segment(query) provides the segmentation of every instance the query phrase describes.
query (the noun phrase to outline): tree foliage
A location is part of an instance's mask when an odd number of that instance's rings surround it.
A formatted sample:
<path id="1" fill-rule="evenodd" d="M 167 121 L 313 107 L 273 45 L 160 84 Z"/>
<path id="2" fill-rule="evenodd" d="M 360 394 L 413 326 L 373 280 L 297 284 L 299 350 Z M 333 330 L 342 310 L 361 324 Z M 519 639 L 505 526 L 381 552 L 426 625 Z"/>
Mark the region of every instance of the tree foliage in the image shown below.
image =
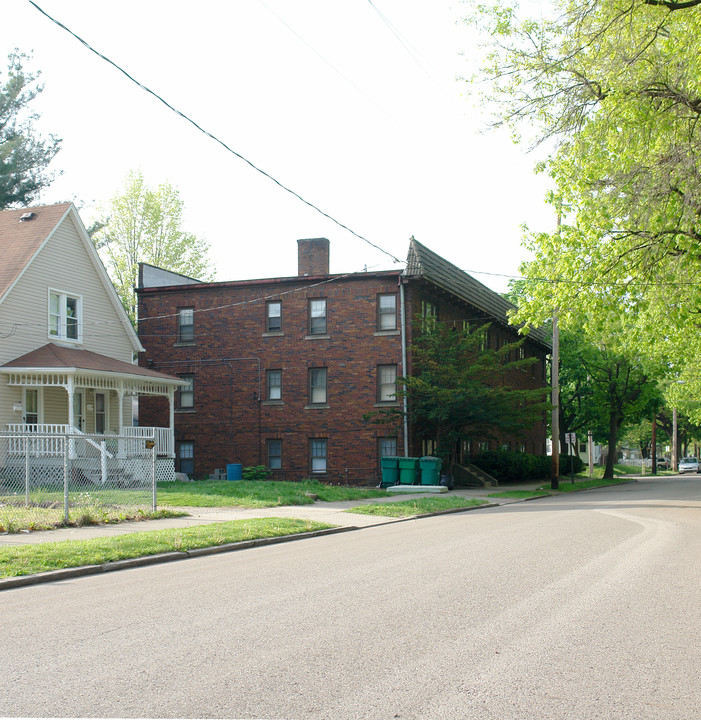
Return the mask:
<path id="1" fill-rule="evenodd" d="M 594 344 L 575 332 L 563 334 L 561 340 L 560 409 L 561 433 L 566 428 L 570 431 L 592 431 L 594 440 L 608 445 L 607 461 L 604 477 L 613 478 L 614 465 L 617 455 L 617 446 L 623 430 L 646 419 L 651 420 L 661 403 L 661 395 L 655 376 L 635 357 L 631 357 L 614 338 Z"/>
<path id="2" fill-rule="evenodd" d="M 449 464 L 453 464 L 461 441 L 486 440 L 501 435 L 520 437 L 526 427 L 542 420 L 545 409 L 544 390 L 517 390 L 507 384 L 506 379 L 513 370 L 529 367 L 536 358 L 510 360 L 522 342 L 508 344 L 497 350 L 486 347 L 484 341 L 489 326 L 472 331 L 442 323 L 424 324 L 423 331 L 417 334 L 412 346 L 414 372 L 412 376 L 397 378 L 397 399 L 407 398 L 409 418 L 417 436 L 435 441 L 438 455 Z M 401 410 L 396 408 L 369 414 L 374 421 L 396 422 L 403 416 Z"/>
<path id="3" fill-rule="evenodd" d="M 595 336 L 614 310 L 627 316 L 625 341 L 628 349 L 667 363 L 669 372 L 686 380 L 686 390 L 698 394 L 701 381 L 696 379 L 695 356 L 701 348 L 701 287 L 695 279 L 701 269 L 701 87 L 701 54 L 698 50 L 701 22 L 699 2 L 665 2 L 653 0 L 553 0 L 547 13 L 537 18 L 521 17 L 518 9 L 502 5 L 478 6 L 470 18 L 495 39 L 482 78 L 489 80 L 487 97 L 497 111 L 496 124 L 508 124 L 516 131 L 535 128 L 534 142 L 548 140 L 553 152 L 540 168 L 552 177 L 554 189 L 549 199 L 563 222 L 556 233 L 528 233 L 526 243 L 535 258 L 522 269 L 528 280 L 528 298 L 522 305 L 516 320 L 540 324 L 558 307 L 562 324 Z"/>
<path id="4" fill-rule="evenodd" d="M 207 255 L 209 247 L 205 241 L 182 230 L 182 217 L 184 206 L 177 189 L 167 182 L 152 189 L 147 186 L 140 171 L 129 173 L 123 191 L 112 198 L 108 213 L 99 218 L 90 229 L 92 239 L 103 260 L 125 308 L 134 323 L 136 319 L 136 300 L 134 289 L 137 284 L 139 263 L 144 262 L 200 280 L 212 280 L 214 274 L 210 268 Z"/>
<path id="5" fill-rule="evenodd" d="M 47 167 L 60 148 L 61 140 L 51 134 L 47 139 L 38 138 L 34 130 L 34 124 L 39 116 L 28 108 L 43 88 L 37 81 L 38 75 L 26 71 L 24 66 L 27 56 L 16 51 L 10 54 L 6 78 L 3 83 L 0 73 L 0 210 L 17 205 L 27 205 L 36 199 L 42 189 L 50 184 L 54 176 L 47 172 Z"/>

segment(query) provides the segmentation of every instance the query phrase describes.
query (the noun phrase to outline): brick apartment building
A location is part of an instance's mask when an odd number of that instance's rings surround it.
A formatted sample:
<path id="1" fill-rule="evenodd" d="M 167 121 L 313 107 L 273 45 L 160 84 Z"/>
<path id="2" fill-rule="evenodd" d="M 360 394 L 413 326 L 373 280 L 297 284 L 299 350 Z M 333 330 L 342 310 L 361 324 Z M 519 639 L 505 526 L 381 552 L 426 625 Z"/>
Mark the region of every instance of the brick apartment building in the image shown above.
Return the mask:
<path id="1" fill-rule="evenodd" d="M 145 349 L 140 364 L 185 379 L 189 384 L 178 392 L 175 409 L 176 469 L 201 478 L 231 463 L 270 466 L 281 478 L 296 479 L 313 474 L 333 482 L 377 479 L 382 455 L 429 455 L 433 447 L 414 438 L 411 427 L 393 429 L 363 421 L 363 414 L 395 403 L 395 378 L 411 373 L 412 321 L 418 315 L 437 317 L 440 321 L 468 321 L 473 325 L 491 322 L 489 341 L 494 348 L 517 339 L 516 330 L 508 325 L 506 313 L 512 306 L 505 299 L 411 238 L 406 270 L 329 275 L 329 240 L 319 239 L 298 240 L 298 274 L 294 277 L 242 281 L 202 283 L 152 266 L 141 265 L 139 287 L 139 337 Z M 494 379 L 519 388 L 545 388 L 546 355 L 551 351 L 546 335 L 536 330 L 525 340 L 522 353 L 539 359 L 528 371 L 514 370 L 508 378 Z M 491 448 L 503 447 L 545 455 L 546 426 L 540 423 L 524 428 L 520 436 L 500 438 Z M 161 398 L 147 398 L 140 405 L 140 425 L 167 424 L 169 407 Z M 487 447 L 486 441 L 463 449 L 467 456 Z"/>

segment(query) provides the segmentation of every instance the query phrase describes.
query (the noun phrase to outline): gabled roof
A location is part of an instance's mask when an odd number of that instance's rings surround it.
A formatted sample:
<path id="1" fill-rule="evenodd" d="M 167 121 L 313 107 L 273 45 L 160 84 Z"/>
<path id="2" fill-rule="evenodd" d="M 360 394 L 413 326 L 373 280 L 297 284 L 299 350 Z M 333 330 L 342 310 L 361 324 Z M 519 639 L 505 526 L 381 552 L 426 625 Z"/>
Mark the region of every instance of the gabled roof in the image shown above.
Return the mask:
<path id="1" fill-rule="evenodd" d="M 61 223 L 69 216 L 100 280 L 115 310 L 122 320 L 122 325 L 135 351 L 140 352 L 144 349 L 124 309 L 113 285 L 72 202 L 51 205 L 12 209 L 0 211 L 0 304 L 42 248 L 49 240 Z M 21 220 L 23 215 L 30 216 L 25 220 Z"/>
<path id="2" fill-rule="evenodd" d="M 0 367 L 0 372 L 5 369 L 85 371 L 133 376 L 174 384 L 183 384 L 178 378 L 159 372 L 121 361 L 86 350 L 61 346 L 49 343 L 41 347 L 13 360 L 6 363 Z"/>
<path id="3" fill-rule="evenodd" d="M 2 252 L 2 261 L 0 265 L 0 301 L 29 264 L 44 242 L 67 212 L 72 203 L 61 203 L 55 205 L 32 208 L 11 209 L 0 212 L 0 248 Z M 21 217 L 30 213 L 33 217 L 26 221 L 20 221 Z"/>
<path id="4" fill-rule="evenodd" d="M 419 277 L 467 302 L 485 313 L 489 319 L 505 325 L 508 324 L 507 314 L 516 308 L 513 304 L 475 279 L 465 272 L 427 248 L 412 237 L 408 253 L 406 273 L 407 277 Z M 552 345 L 545 331 L 539 328 L 532 328 L 527 336 L 551 349 Z"/>

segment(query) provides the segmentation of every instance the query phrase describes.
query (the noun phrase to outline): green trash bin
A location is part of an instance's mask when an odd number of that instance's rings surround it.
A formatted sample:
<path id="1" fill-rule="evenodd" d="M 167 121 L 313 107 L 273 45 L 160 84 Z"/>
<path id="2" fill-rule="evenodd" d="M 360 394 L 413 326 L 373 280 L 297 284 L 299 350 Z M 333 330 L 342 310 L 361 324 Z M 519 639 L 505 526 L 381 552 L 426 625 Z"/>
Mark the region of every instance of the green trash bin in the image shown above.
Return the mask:
<path id="1" fill-rule="evenodd" d="M 384 488 L 396 485 L 399 481 L 399 468 L 398 464 L 399 458 L 397 457 L 386 456 L 381 458 L 381 468 L 382 474 L 381 487 Z"/>
<path id="2" fill-rule="evenodd" d="M 425 456 L 420 458 L 421 482 L 422 485 L 440 485 L 440 472 L 442 464 L 442 459 L 430 456 Z"/>
<path id="3" fill-rule="evenodd" d="M 419 462 L 418 458 L 408 457 L 400 457 L 398 461 L 399 469 L 399 482 L 403 485 L 407 484 L 411 485 L 419 483 Z"/>

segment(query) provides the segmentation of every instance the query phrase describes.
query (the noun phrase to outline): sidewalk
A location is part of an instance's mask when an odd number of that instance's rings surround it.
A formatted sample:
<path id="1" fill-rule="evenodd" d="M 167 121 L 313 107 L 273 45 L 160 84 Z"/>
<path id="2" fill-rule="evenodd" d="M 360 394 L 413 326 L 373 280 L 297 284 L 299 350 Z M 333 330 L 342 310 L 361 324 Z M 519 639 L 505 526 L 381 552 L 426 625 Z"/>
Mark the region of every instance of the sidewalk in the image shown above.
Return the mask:
<path id="1" fill-rule="evenodd" d="M 344 512 L 348 509 L 359 505 L 389 502 L 428 497 L 421 493 L 380 498 L 335 502 L 318 502 L 308 505 L 284 506 L 270 508 L 250 509 L 231 507 L 199 508 L 176 508 L 188 512 L 189 516 L 144 521 L 62 528 L 48 531 L 0 535 L 0 546 L 32 544 L 70 540 L 83 540 L 100 537 L 111 537 L 129 533 L 163 529 L 180 528 L 237 520 L 270 517 L 281 517 L 313 520 L 344 528 L 361 528 L 401 521 L 407 519 Z M 489 493 L 509 490 L 531 490 L 540 486 L 543 482 L 492 488 L 459 488 L 441 496 L 486 497 Z M 519 501 L 506 498 L 489 498 L 491 506 Z"/>

